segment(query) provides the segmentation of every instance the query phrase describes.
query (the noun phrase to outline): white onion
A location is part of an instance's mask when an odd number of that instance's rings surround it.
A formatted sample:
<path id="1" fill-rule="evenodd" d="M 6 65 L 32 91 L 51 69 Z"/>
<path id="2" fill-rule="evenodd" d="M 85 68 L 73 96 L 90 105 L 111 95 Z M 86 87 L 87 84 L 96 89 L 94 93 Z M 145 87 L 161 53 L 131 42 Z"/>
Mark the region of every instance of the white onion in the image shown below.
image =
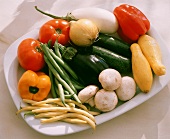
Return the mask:
<path id="1" fill-rule="evenodd" d="M 91 20 L 85 19 L 80 19 L 77 21 L 72 21 L 70 27 L 70 33 L 69 33 L 71 41 L 76 45 L 79 46 L 90 46 L 95 40 L 98 37 L 99 31 L 97 27 Z"/>

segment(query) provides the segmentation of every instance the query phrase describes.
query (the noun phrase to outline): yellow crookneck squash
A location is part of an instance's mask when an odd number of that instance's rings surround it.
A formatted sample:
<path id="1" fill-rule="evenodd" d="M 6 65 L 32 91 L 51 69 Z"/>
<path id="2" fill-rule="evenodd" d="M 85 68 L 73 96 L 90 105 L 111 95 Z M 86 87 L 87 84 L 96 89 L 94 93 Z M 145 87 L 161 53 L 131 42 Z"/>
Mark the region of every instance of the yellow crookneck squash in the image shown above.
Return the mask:
<path id="1" fill-rule="evenodd" d="M 143 54 L 141 50 L 139 45 L 137 43 L 133 43 L 130 47 L 132 54 L 132 71 L 134 79 L 138 86 L 144 93 L 148 93 L 150 90 L 152 86 L 153 80 L 153 76 L 151 68 L 149 63 Z"/>
<path id="2" fill-rule="evenodd" d="M 154 38 L 150 36 L 145 34 L 145 35 L 140 36 L 138 40 L 138 43 L 144 55 L 148 61 L 154 73 L 158 76 L 164 75 L 166 72 L 166 68 L 163 64 L 162 61 L 162 56 L 159 44 L 158 43 Z"/>

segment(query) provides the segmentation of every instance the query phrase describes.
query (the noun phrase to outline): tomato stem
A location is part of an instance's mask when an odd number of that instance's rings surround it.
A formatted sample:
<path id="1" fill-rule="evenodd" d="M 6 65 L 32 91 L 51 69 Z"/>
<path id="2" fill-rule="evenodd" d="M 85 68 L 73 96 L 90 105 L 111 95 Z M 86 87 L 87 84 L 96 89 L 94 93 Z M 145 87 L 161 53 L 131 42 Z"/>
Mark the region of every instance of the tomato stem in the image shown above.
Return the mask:
<path id="1" fill-rule="evenodd" d="M 62 34 L 62 30 L 59 28 L 57 28 L 56 31 L 59 35 Z"/>
<path id="2" fill-rule="evenodd" d="M 36 45 L 35 50 L 40 53 L 42 52 L 42 51 L 41 47 L 37 46 Z"/>

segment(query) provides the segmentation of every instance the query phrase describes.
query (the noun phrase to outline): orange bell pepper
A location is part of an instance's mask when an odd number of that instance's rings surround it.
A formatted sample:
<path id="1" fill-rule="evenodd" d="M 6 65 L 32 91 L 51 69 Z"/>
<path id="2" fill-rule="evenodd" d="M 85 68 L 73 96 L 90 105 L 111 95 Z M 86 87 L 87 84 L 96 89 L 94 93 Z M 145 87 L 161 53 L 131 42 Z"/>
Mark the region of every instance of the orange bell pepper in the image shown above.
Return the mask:
<path id="1" fill-rule="evenodd" d="M 27 70 L 27 71 L 23 73 L 23 74 L 19 80 L 18 85 L 18 90 L 22 99 L 26 99 L 38 101 L 44 100 L 48 95 L 50 91 L 51 87 L 51 84 L 50 77 L 43 72 L 36 72 L 29 70 Z"/>
<path id="2" fill-rule="evenodd" d="M 132 43 L 137 41 L 140 35 L 144 35 L 150 28 L 150 23 L 146 16 L 138 9 L 135 7 L 127 4 L 123 4 L 115 8 L 113 12 L 117 19 L 119 24 L 118 35 L 125 41 L 129 43 Z"/>

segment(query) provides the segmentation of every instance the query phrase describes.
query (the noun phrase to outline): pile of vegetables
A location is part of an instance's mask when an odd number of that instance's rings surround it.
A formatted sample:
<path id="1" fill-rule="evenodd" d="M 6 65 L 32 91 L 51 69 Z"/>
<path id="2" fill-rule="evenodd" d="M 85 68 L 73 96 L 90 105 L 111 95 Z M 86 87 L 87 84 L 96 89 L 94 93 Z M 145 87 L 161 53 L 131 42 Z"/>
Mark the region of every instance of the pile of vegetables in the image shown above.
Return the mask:
<path id="1" fill-rule="evenodd" d="M 21 108 L 17 113 L 28 111 L 25 115 L 31 114 L 35 116 L 35 118 L 46 118 L 40 120 L 42 123 L 58 121 L 62 121 L 74 123 L 88 123 L 95 129 L 95 121 L 94 116 L 104 112 L 112 111 L 117 105 L 119 101 L 126 102 L 134 97 L 138 88 L 145 93 L 149 92 L 152 86 L 154 73 L 157 77 L 166 74 L 166 69 L 161 60 L 161 52 L 158 44 L 156 40 L 147 34 L 147 32 L 150 28 L 150 23 L 146 16 L 141 11 L 135 7 L 127 4 L 123 4 L 116 7 L 112 12 L 99 8 L 85 8 L 77 9 L 68 14 L 64 17 L 59 17 L 42 11 L 36 7 L 34 8 L 38 11 L 53 18 L 40 27 L 38 38 L 28 38 L 22 41 L 18 47 L 18 62 L 25 71 L 18 82 L 18 90 L 21 97 L 28 106 L 21 107 Z"/>

